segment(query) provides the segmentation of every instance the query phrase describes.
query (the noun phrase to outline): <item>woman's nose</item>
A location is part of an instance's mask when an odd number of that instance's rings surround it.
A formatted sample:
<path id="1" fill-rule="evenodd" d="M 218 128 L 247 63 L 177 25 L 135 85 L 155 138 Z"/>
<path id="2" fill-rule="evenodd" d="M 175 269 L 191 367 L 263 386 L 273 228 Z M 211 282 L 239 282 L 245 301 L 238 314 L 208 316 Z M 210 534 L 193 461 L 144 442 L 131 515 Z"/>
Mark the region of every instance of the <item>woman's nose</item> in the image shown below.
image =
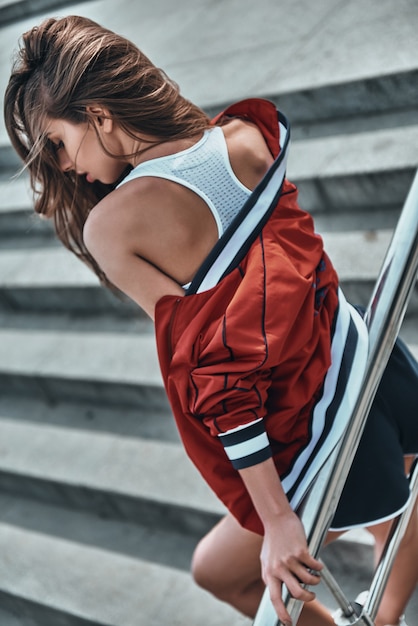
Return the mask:
<path id="1" fill-rule="evenodd" d="M 67 151 L 66 153 L 65 149 L 61 149 L 59 152 L 59 165 L 60 169 L 64 172 L 70 171 L 73 167 L 72 163 L 68 156 Z"/>

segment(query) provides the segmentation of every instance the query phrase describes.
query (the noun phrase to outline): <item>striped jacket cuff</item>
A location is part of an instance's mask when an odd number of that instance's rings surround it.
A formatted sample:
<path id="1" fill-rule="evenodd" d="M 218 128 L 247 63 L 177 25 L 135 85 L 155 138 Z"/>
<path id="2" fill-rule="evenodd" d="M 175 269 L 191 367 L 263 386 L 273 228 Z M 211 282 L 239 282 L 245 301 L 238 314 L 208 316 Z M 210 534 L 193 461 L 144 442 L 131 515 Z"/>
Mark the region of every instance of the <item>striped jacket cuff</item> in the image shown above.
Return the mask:
<path id="1" fill-rule="evenodd" d="M 219 437 L 225 449 L 225 451 L 233 466 L 237 470 L 243 469 L 262 462 L 266 460 L 272 456 L 271 450 L 267 434 L 265 430 L 264 420 L 261 418 L 253 422 L 228 431 L 219 435 Z"/>

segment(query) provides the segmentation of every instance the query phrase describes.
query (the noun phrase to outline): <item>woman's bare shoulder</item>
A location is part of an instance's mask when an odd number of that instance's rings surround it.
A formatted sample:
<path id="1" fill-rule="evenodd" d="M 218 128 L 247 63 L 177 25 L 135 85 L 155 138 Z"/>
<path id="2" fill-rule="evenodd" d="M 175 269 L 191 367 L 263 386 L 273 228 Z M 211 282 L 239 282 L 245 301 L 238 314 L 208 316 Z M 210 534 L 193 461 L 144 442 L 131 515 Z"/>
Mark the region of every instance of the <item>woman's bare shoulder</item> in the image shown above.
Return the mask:
<path id="1" fill-rule="evenodd" d="M 260 129 L 254 123 L 237 118 L 235 118 L 222 127 L 226 140 L 230 162 L 235 174 L 242 183 L 250 189 L 254 189 L 271 165 L 273 161 L 273 157 Z"/>
<path id="2" fill-rule="evenodd" d="M 84 226 L 83 235 L 84 242 L 88 249 L 95 248 L 102 243 L 106 245 L 112 244 L 112 247 L 118 243 L 122 237 L 126 243 L 132 238 L 137 228 L 141 227 L 141 219 L 144 214 L 142 208 L 146 202 L 146 197 L 150 192 L 150 182 L 146 178 L 135 180 L 112 191 L 93 207 L 88 216 Z"/>
<path id="3" fill-rule="evenodd" d="M 160 265 L 148 257 L 147 251 L 150 237 L 147 230 L 147 216 L 151 212 L 144 209 L 147 205 L 145 195 L 150 182 L 144 180 L 124 185 L 109 194 L 92 209 L 85 223 L 83 234 L 86 247 L 111 282 L 132 299 L 153 318 L 155 304 L 163 295 L 182 295 L 183 291 L 176 282 L 171 279 Z M 154 227 L 153 232 L 154 239 L 157 231 Z M 138 187 L 142 193 L 138 195 Z"/>

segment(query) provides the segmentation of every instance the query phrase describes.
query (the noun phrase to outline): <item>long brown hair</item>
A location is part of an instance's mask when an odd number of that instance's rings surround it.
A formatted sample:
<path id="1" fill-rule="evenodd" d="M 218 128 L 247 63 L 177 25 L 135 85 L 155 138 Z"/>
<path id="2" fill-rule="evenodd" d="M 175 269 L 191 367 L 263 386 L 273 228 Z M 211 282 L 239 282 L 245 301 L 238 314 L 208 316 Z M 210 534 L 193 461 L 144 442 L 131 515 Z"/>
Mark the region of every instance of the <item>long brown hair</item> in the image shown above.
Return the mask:
<path id="1" fill-rule="evenodd" d="M 46 118 L 63 119 L 74 123 L 91 122 L 86 108 L 90 105 L 101 105 L 107 109 L 118 124 L 133 137 L 139 132 L 155 136 L 157 141 L 180 139 L 200 132 L 209 126 L 209 118 L 202 110 L 181 95 L 178 87 L 162 70 L 158 68 L 130 41 L 84 17 L 69 16 L 61 19 L 48 19 L 24 34 L 14 64 L 4 99 L 5 124 L 12 144 L 30 172 L 31 185 L 34 192 L 36 213 L 53 219 L 57 235 L 64 245 L 90 266 L 103 282 L 109 284 L 105 276 L 85 247 L 82 236 L 84 224 L 92 207 L 113 188 L 97 181 L 92 185 L 73 171 L 63 172 L 59 167 L 54 148 L 48 140 L 44 129 Z"/>

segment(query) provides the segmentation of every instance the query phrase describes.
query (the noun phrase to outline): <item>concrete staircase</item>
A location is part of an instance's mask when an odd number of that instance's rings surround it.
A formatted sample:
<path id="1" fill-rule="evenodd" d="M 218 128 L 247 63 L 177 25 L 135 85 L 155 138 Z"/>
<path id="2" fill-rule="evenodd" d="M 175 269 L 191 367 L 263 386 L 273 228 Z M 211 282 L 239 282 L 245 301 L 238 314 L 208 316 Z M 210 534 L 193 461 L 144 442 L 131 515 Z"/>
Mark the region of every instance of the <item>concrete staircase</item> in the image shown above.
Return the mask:
<path id="1" fill-rule="evenodd" d="M 2 626 L 138 626 L 193 625 L 204 622 L 208 626 L 250 624 L 247 620 L 195 587 L 187 570 L 195 543 L 223 514 L 224 508 L 209 491 L 182 451 L 164 394 L 158 367 L 151 324 L 133 304 L 104 290 L 92 274 L 56 243 L 49 224 L 33 218 L 26 177 L 11 178 L 18 164 L 0 128 L 0 622 Z M 293 137 L 288 176 L 299 184 L 301 203 L 315 215 L 317 226 L 340 273 L 343 288 L 351 301 L 366 304 L 418 162 L 417 66 L 388 73 L 384 67 L 367 77 L 361 74 L 334 85 L 325 79 L 313 87 L 301 69 L 298 86 L 284 92 L 268 81 L 244 95 L 267 95 L 275 100 L 293 123 Z M 367 584 L 371 571 L 371 544 L 366 535 L 356 534 L 323 552 L 355 595 Z M 26 23 L 16 22 L 24 16 L 25 2 L 5 2 L 7 19 L 1 29 L 0 53 L 4 61 Z M 402 333 L 418 358 L 418 291 L 414 291 Z M 117 13 L 112 3 L 103 1 L 79 5 L 76 12 L 88 15 L 112 27 Z M 407 612 L 409 626 L 418 625 L 418 600 L 415 596 Z M 219 97 L 199 100 L 211 113 L 222 107 L 225 101 Z M 332 604 L 324 589 L 318 595 Z M 179 25 L 186 4 L 179 7 Z M 9 69 L 2 71 L 2 85 Z"/>

